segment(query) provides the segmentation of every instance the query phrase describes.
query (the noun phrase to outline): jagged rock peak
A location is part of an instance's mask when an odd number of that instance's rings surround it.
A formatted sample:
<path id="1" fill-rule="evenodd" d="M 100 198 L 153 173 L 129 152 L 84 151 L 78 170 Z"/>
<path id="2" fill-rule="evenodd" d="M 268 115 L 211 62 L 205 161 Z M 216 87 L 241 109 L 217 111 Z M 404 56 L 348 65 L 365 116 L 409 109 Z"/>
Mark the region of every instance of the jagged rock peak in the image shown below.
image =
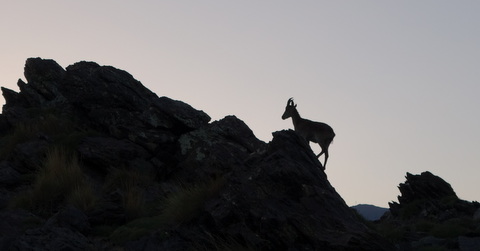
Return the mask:
<path id="1" fill-rule="evenodd" d="M 402 209 L 407 207 L 412 204 L 418 203 L 422 201 L 428 202 L 429 205 L 433 203 L 437 205 L 439 200 L 446 198 L 458 200 L 458 198 L 451 186 L 451 185 L 438 176 L 434 175 L 430 172 L 426 171 L 418 175 L 414 175 L 407 172 L 406 177 L 406 182 L 399 184 L 398 188 L 401 194 L 398 198 L 398 202 L 393 202 L 389 203 L 391 213 L 395 216 L 401 214 Z"/>
<path id="2" fill-rule="evenodd" d="M 434 175 L 430 172 L 426 171 L 421 173 L 420 175 L 414 175 L 407 172 L 406 177 L 405 183 L 400 184 L 399 187 L 401 194 L 398 199 L 400 203 L 407 203 L 422 199 L 440 199 L 446 197 L 457 197 L 455 193 L 450 184 L 438 176 Z"/>
<path id="3" fill-rule="evenodd" d="M 412 219 L 425 218 L 441 221 L 461 216 L 466 216 L 471 217 L 480 205 L 476 202 L 470 202 L 459 199 L 451 185 L 441 178 L 427 171 L 417 175 L 407 173 L 405 182 L 400 184 L 398 187 L 401 193 L 398 197 L 398 202 L 393 202 L 389 203 L 390 211 L 394 217 L 399 216 Z"/>
<path id="4" fill-rule="evenodd" d="M 176 135 L 204 126 L 210 121 L 210 117 L 202 111 L 196 110 L 186 103 L 165 97 L 159 97 L 136 80 L 128 72 L 109 66 L 101 66 L 93 62 L 79 62 L 69 66 L 65 70 L 52 59 L 30 58 L 26 61 L 24 74 L 28 83 L 18 80 L 19 94 L 2 86 L 2 91 L 6 101 L 3 110 L 4 119 L 12 126 L 20 121 L 26 120 L 31 109 L 50 109 L 73 117 L 77 120 L 88 124 L 88 126 L 116 137 L 139 138 L 138 131 L 161 130 L 167 130 Z M 142 134 L 144 138 L 148 138 L 149 132 Z"/>
<path id="5" fill-rule="evenodd" d="M 24 76 L 28 82 L 36 82 L 57 80 L 62 79 L 65 75 L 65 70 L 55 61 L 51 59 L 33 58 L 28 58 L 25 65 L 24 70 Z"/>

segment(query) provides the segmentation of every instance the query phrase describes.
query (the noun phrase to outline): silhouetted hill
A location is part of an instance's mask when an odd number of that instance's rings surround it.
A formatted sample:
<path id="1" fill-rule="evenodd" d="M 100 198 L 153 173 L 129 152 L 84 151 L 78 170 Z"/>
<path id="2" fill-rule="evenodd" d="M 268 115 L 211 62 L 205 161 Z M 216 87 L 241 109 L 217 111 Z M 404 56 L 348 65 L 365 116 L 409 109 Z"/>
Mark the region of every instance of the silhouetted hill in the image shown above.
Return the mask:
<path id="1" fill-rule="evenodd" d="M 367 220 L 372 221 L 380 219 L 389 209 L 367 204 L 359 204 L 351 207 L 354 209 Z"/>
<path id="2" fill-rule="evenodd" d="M 244 122 L 232 115 L 211 123 L 208 115 L 183 102 L 156 95 L 125 71 L 91 62 L 78 62 L 64 69 L 52 60 L 31 58 L 26 61 L 25 76 L 27 83 L 18 80 L 19 93 L 2 87 L 6 103 L 0 116 L 0 250 L 230 250 L 235 249 L 264 250 L 390 250 L 394 247 L 365 225 L 345 203 L 329 182 L 320 163 L 307 144 L 291 130 L 274 132 L 272 141 L 268 143 L 258 140 Z"/>

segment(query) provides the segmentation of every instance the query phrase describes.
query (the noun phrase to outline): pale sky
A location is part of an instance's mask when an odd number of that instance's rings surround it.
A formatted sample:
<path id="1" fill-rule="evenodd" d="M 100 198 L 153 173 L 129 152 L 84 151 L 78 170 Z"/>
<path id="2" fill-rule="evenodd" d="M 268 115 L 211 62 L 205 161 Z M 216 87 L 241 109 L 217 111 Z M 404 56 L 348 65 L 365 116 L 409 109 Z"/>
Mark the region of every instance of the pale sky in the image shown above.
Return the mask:
<path id="1" fill-rule="evenodd" d="M 416 174 L 428 170 L 449 182 L 461 199 L 480 201 L 480 112 L 480 82 L 480 1 L 431 0 L 427 1 L 279 1 L 157 1 L 135 0 L 70 1 L 66 0 L 29 1 L 3 1 L 0 10 L 0 85 L 17 90 L 16 82 L 23 74 L 24 61 L 31 56 L 54 59 L 64 67 L 83 60 L 109 65 L 127 71 L 158 95 L 180 100 L 208 113 L 214 121 L 232 114 L 243 120 L 262 141 L 270 142 L 272 131 L 293 128 L 291 120 L 282 121 L 281 117 L 288 98 L 293 97 L 303 118 L 327 123 L 333 127 L 337 135 L 330 149 L 330 156 L 326 171 L 330 182 L 349 205 L 364 203 L 385 206 L 399 195 L 397 185 L 405 180 L 404 176 L 407 171 Z"/>

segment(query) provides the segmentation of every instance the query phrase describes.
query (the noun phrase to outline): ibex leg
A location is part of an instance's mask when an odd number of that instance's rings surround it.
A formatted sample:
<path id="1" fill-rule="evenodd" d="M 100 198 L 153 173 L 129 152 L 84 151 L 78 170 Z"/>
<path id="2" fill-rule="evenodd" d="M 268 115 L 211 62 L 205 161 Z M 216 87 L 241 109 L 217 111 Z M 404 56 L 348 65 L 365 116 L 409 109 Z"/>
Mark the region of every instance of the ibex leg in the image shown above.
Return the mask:
<path id="1" fill-rule="evenodd" d="M 322 151 L 317 155 L 316 156 L 318 159 L 324 152 L 322 148 Z"/>
<path id="2" fill-rule="evenodd" d="M 324 144 L 323 146 L 319 144 L 322 150 L 317 156 L 318 159 L 322 154 L 326 153 L 325 154 L 325 158 L 323 166 L 325 169 L 327 161 L 329 156 L 328 149 L 328 145 L 325 146 Z"/>
<path id="3" fill-rule="evenodd" d="M 323 166 L 325 170 L 327 162 L 329 156 L 328 149 L 328 147 L 325 151 L 325 158 L 324 165 Z"/>

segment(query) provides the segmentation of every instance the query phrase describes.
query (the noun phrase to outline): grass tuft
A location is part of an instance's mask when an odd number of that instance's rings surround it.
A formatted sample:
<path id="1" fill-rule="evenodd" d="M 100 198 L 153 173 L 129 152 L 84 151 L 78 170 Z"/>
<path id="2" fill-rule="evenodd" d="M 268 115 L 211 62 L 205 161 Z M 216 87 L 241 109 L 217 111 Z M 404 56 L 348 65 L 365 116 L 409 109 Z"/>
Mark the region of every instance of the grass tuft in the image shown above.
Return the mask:
<path id="1" fill-rule="evenodd" d="M 125 214 L 127 221 L 138 218 L 144 216 L 145 216 L 146 212 L 145 205 L 145 201 L 143 192 L 144 191 L 137 187 L 130 187 L 125 191 L 123 201 L 125 210 Z"/>
<path id="2" fill-rule="evenodd" d="M 103 190 L 107 193 L 112 192 L 118 189 L 123 193 L 123 204 L 127 221 L 146 216 L 147 212 L 145 199 L 144 196 L 144 190 L 153 180 L 150 176 L 137 170 L 134 170 L 122 168 L 111 168 L 109 174 L 106 179 Z"/>
<path id="3" fill-rule="evenodd" d="M 223 178 L 219 178 L 208 183 L 190 186 L 185 186 L 177 192 L 167 197 L 164 203 L 164 208 L 161 215 L 167 221 L 173 223 L 182 223 L 187 222 L 194 218 L 199 213 L 205 202 L 214 195 L 217 194 L 226 181 Z"/>
<path id="4" fill-rule="evenodd" d="M 24 208 L 28 210 L 32 210 L 44 215 L 48 215 L 54 212 L 59 205 L 65 202 L 71 203 L 81 209 L 86 210 L 92 208 L 95 204 L 96 199 L 93 190 L 86 180 L 77 156 L 61 148 L 55 147 L 48 151 L 43 167 L 38 172 L 35 177 L 32 189 L 19 194 L 12 202 L 12 207 Z"/>
<path id="5" fill-rule="evenodd" d="M 219 193 L 220 189 L 225 185 L 225 178 L 219 178 L 207 183 L 199 185 L 187 186 L 183 186 L 176 192 L 169 195 L 163 202 L 163 209 L 160 214 L 156 216 L 139 218 L 131 221 L 125 225 L 119 227 L 110 235 L 110 239 L 117 244 L 121 244 L 127 241 L 134 240 L 146 235 L 156 230 L 165 229 L 169 226 L 175 224 L 187 223 L 200 213 L 203 206 L 206 201 L 213 196 Z"/>
<path id="6" fill-rule="evenodd" d="M 96 196 L 92 186 L 85 182 L 83 182 L 83 183 L 76 187 L 75 188 L 71 193 L 68 198 L 68 203 L 72 205 L 81 210 L 86 211 L 93 210 L 97 204 L 98 200 L 97 196 Z"/>

